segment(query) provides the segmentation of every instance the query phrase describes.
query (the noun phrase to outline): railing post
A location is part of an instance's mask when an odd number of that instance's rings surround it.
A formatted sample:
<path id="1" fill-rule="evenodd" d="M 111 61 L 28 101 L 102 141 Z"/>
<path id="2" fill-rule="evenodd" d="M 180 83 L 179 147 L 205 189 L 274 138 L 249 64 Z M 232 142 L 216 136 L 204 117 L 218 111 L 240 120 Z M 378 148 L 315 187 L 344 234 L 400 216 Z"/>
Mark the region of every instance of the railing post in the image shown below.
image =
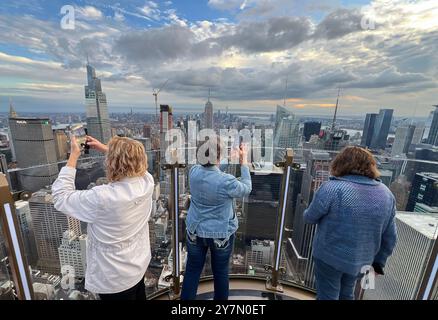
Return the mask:
<path id="1" fill-rule="evenodd" d="M 22 237 L 19 228 L 19 224 L 15 211 L 14 200 L 11 193 L 6 176 L 0 172 L 0 221 L 8 252 L 8 259 L 10 266 L 12 277 L 18 298 L 21 300 L 33 300 L 33 290 L 29 268 L 26 257 Z"/>
<path id="2" fill-rule="evenodd" d="M 426 266 L 425 270 L 418 292 L 416 299 L 419 300 L 432 300 L 434 291 L 438 283 L 438 239 L 435 239 L 431 252 L 431 254 Z"/>
<path id="3" fill-rule="evenodd" d="M 286 151 L 284 161 L 276 164 L 276 166 L 284 168 L 281 185 L 280 194 L 280 199 L 276 231 L 275 248 L 273 266 L 267 266 L 267 269 L 272 271 L 271 276 L 268 280 L 266 286 L 268 290 L 283 292 L 282 286 L 279 283 L 279 272 L 285 272 L 281 266 L 281 256 L 283 241 L 283 234 L 285 227 L 285 223 L 286 211 L 288 202 L 291 170 L 298 165 L 293 163 L 293 150 L 289 148 Z"/>
<path id="4" fill-rule="evenodd" d="M 181 260 L 180 255 L 179 214 L 178 197 L 179 199 L 179 169 L 185 167 L 185 164 L 181 164 L 176 161 L 172 164 L 165 164 L 162 166 L 163 170 L 170 170 L 171 176 L 171 188 L 169 206 L 172 225 L 172 284 L 171 286 L 173 294 L 174 299 L 178 298 L 180 294 L 180 278 L 181 274 L 180 270 L 181 266 L 180 267 Z"/>

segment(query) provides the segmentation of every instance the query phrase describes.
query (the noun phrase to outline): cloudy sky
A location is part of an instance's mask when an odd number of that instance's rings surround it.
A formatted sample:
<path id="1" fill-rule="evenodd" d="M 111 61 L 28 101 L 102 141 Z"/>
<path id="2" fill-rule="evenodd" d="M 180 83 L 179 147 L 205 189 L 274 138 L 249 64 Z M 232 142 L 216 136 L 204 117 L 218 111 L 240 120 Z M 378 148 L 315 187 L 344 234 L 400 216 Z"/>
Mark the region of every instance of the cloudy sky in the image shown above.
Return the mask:
<path id="1" fill-rule="evenodd" d="M 299 114 L 332 114 L 338 86 L 342 88 L 341 115 L 362 114 L 376 111 L 380 108 L 394 108 L 396 116 L 426 116 L 438 102 L 438 0 L 193 0 L 151 1 L 139 0 L 121 1 L 99 0 L 93 1 L 25 0 L 19 1 L 4 1 L 0 7 L 0 111 L 6 111 L 10 96 L 18 111 L 54 112 L 59 111 L 84 111 L 85 62 L 87 56 L 101 78 L 112 111 L 133 108 L 147 112 L 154 110 L 152 90 L 169 78 L 168 84 L 160 95 L 160 102 L 172 104 L 176 110 L 201 112 L 210 87 L 215 108 L 252 112 L 272 112 L 286 94 L 288 108 Z M 74 6 L 74 30 L 71 20 L 66 19 L 61 9 L 66 3 Z M 285 91 L 286 78 L 289 85 Z"/>

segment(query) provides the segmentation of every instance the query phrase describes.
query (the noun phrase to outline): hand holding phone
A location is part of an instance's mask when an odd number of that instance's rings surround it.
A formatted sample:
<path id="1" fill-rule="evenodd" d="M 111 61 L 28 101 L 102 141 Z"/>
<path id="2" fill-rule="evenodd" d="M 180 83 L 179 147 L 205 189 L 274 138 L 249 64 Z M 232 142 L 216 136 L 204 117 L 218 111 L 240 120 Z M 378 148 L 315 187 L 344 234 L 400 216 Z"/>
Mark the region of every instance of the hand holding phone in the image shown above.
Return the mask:
<path id="1" fill-rule="evenodd" d="M 70 153 L 70 157 L 79 158 L 81 154 L 81 148 L 79 144 L 78 143 L 76 136 L 75 137 L 72 133 L 70 136 L 70 149 L 71 147 Z"/>
<path id="2" fill-rule="evenodd" d="M 93 137 L 89 136 L 86 136 L 86 142 L 85 144 L 86 148 L 91 149 L 89 148 L 94 149 L 103 153 L 106 153 L 108 150 L 108 146 L 102 143 L 98 140 Z"/>

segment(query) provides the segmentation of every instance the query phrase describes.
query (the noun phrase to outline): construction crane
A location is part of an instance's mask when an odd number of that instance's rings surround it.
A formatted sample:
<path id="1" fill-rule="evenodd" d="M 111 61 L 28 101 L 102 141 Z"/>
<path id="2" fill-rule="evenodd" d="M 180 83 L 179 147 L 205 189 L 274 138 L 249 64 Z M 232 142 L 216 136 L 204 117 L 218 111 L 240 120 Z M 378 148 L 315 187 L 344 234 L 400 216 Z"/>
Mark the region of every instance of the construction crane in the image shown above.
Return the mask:
<path id="1" fill-rule="evenodd" d="M 158 119 L 158 95 L 167 84 L 169 81 L 169 79 L 165 81 L 158 90 L 154 89 L 153 90 L 153 95 L 155 100 L 156 112 L 156 119 Z"/>

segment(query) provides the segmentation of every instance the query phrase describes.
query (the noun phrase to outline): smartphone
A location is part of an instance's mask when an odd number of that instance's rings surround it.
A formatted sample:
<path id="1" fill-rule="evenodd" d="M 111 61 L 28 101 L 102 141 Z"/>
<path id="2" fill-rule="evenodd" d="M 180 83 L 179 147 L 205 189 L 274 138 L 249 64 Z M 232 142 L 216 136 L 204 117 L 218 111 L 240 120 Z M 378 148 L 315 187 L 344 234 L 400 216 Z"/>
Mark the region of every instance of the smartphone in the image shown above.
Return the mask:
<path id="1" fill-rule="evenodd" d="M 73 125 L 70 130 L 70 133 L 76 137 L 77 145 L 78 143 L 79 147 L 85 149 L 85 153 L 87 153 L 88 149 L 89 149 L 86 142 L 87 142 L 86 137 L 87 135 L 84 127 L 82 127 L 84 126 L 79 124 L 77 125 Z"/>

